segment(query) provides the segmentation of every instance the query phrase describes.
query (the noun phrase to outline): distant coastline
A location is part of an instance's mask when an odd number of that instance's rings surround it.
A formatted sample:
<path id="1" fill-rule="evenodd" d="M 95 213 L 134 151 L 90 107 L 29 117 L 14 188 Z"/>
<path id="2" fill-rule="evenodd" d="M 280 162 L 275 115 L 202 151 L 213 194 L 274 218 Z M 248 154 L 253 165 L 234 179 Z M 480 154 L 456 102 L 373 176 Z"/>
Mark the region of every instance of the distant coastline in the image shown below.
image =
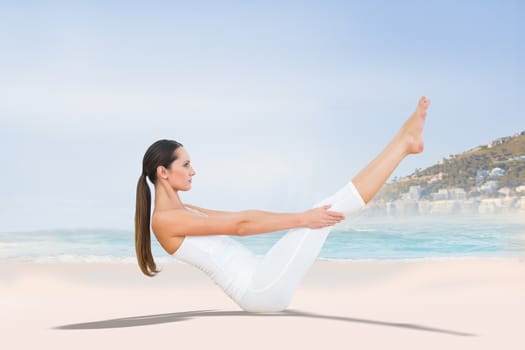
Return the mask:
<path id="1" fill-rule="evenodd" d="M 383 188 L 367 207 L 365 215 L 372 216 L 406 216 L 429 215 L 525 215 L 525 131 L 513 135 L 500 138 L 476 147 L 457 155 L 452 155 L 425 169 L 418 169 L 411 175 L 401 178 L 396 178 L 390 183 L 386 184 Z"/>
<path id="2" fill-rule="evenodd" d="M 525 218 L 525 196 L 508 196 L 510 197 L 492 198 L 486 198 L 482 199 L 476 198 L 471 199 L 429 200 L 402 199 L 393 201 L 381 201 L 371 202 L 364 211 L 363 215 L 368 216 L 425 216 L 448 215 L 466 216 L 501 215 L 523 215 Z"/>

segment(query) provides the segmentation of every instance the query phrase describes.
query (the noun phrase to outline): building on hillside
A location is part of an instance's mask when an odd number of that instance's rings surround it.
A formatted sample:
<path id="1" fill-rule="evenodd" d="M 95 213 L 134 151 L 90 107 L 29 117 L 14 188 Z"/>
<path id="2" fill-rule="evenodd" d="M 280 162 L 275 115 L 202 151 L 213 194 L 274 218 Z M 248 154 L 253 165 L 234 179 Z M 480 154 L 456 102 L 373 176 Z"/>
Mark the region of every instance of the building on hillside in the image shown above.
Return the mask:
<path id="1" fill-rule="evenodd" d="M 395 203 L 391 202 L 387 202 L 386 205 L 386 212 L 387 216 L 396 216 L 397 214 L 397 208 Z"/>
<path id="2" fill-rule="evenodd" d="M 462 188 L 454 188 L 448 190 L 449 198 L 449 199 L 462 200 L 466 199 L 466 193 L 464 189 Z"/>
<path id="3" fill-rule="evenodd" d="M 524 213 L 525 213 L 525 196 L 522 197 L 521 196 L 519 202 L 518 200 L 517 208 Z"/>
<path id="4" fill-rule="evenodd" d="M 489 176 L 491 178 L 503 176 L 505 174 L 505 170 L 502 169 L 498 167 L 494 168 L 493 168 L 490 173 Z"/>
<path id="5" fill-rule="evenodd" d="M 410 199 L 418 201 L 421 197 L 422 189 L 420 185 L 413 185 L 415 186 L 410 186 L 407 198 Z"/>
<path id="6" fill-rule="evenodd" d="M 490 148 L 491 148 L 498 145 L 506 142 L 510 140 L 511 140 L 512 137 L 508 136 L 509 137 L 503 137 L 492 141 L 487 145 L 489 149 Z"/>
<path id="7" fill-rule="evenodd" d="M 447 189 L 439 189 L 438 192 L 433 193 L 431 194 L 432 198 L 434 201 L 441 200 L 448 200 L 449 198 L 449 194 Z"/>
<path id="8" fill-rule="evenodd" d="M 479 169 L 477 172 L 475 181 L 477 182 L 475 183 L 482 183 L 486 178 L 489 174 L 489 171 L 484 169 Z"/>
<path id="9" fill-rule="evenodd" d="M 437 200 L 432 203 L 432 205 L 430 213 L 432 215 L 454 215 L 460 213 L 460 201 L 452 200 Z"/>
<path id="10" fill-rule="evenodd" d="M 432 184 L 441 181 L 443 178 L 444 173 L 441 172 L 433 176 L 432 177 L 431 179 L 427 181 L 428 184 Z"/>
<path id="11" fill-rule="evenodd" d="M 480 192 L 485 193 L 494 193 L 495 189 L 496 190 L 498 183 L 497 181 L 491 180 L 492 181 L 488 181 L 481 186 L 480 188 Z"/>
<path id="12" fill-rule="evenodd" d="M 503 187 L 501 188 L 497 191 L 498 193 L 506 196 L 507 198 L 511 192 L 511 188 L 507 187 Z"/>

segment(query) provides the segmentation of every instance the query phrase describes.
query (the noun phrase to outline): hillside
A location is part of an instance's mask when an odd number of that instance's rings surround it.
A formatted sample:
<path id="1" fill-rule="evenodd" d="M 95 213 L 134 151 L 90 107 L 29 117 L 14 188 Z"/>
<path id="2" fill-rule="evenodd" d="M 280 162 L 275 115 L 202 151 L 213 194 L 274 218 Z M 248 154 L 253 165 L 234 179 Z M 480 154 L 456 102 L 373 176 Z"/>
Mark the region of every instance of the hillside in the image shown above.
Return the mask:
<path id="1" fill-rule="evenodd" d="M 420 169 L 406 177 L 396 180 L 392 183 L 386 184 L 376 197 L 377 200 L 395 200 L 400 198 L 402 193 L 408 192 L 410 186 L 420 185 L 422 189 L 421 199 L 432 199 L 432 194 L 444 189 L 460 188 L 464 190 L 469 197 L 482 195 L 489 196 L 498 196 L 497 190 L 507 186 L 513 194 L 518 186 L 525 185 L 525 131 L 514 135 L 494 140 L 485 145 L 481 145 L 457 155 L 451 155 L 434 165 L 424 169 Z M 493 184 L 494 191 L 486 191 L 480 188 L 489 181 L 498 181 Z"/>

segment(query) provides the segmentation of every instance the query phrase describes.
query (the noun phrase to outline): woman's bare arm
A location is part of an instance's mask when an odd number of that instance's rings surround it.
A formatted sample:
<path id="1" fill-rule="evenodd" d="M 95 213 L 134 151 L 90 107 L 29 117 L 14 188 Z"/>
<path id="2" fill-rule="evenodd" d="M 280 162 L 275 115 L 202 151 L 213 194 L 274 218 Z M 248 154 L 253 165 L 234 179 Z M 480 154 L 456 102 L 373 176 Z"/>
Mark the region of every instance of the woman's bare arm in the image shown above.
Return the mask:
<path id="1" fill-rule="evenodd" d="M 319 228 L 334 225 L 344 219 L 344 214 L 327 210 L 329 206 L 318 207 L 301 213 L 278 213 L 259 210 L 247 210 L 236 212 L 225 212 L 205 217 L 195 214 L 183 209 L 174 209 L 154 213 L 152 220 L 152 227 L 155 232 L 164 232 L 170 236 L 205 235 L 227 235 L 244 236 L 277 231 L 301 227 Z"/>

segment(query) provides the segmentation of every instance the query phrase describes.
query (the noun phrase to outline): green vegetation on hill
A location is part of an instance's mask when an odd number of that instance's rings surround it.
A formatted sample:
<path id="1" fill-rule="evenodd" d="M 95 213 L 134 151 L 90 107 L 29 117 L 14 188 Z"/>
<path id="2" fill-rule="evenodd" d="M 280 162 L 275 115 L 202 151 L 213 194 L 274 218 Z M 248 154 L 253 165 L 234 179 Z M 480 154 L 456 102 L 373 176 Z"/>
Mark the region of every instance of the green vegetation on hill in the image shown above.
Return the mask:
<path id="1" fill-rule="evenodd" d="M 431 193 L 437 193 L 439 189 L 456 188 L 462 188 L 471 196 L 479 195 L 475 190 L 486 181 L 493 180 L 498 181 L 498 188 L 505 187 L 514 188 L 521 185 L 525 185 L 525 159 L 512 159 L 525 156 L 525 131 L 516 136 L 502 138 L 492 142 L 494 146 L 483 145 L 457 155 L 451 155 L 439 163 L 424 169 L 417 169 L 416 172 L 391 184 L 386 184 L 377 196 L 376 199 L 392 200 L 399 199 L 402 193 L 408 192 L 411 185 L 422 185 L 422 199 L 431 199 Z M 477 177 L 479 170 L 485 170 L 489 172 L 496 167 L 504 170 L 505 174 L 491 179 L 486 177 Z"/>

